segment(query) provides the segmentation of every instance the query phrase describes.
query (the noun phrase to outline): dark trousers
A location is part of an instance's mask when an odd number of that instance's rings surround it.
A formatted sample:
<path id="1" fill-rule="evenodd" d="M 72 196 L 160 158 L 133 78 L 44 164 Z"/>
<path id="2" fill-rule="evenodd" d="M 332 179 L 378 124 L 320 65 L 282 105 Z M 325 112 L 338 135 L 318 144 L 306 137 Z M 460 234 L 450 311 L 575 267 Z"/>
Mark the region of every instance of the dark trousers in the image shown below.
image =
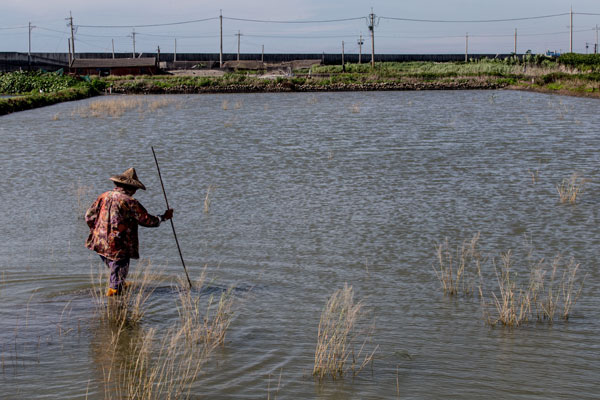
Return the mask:
<path id="1" fill-rule="evenodd" d="M 119 293 L 121 292 L 127 276 L 128 275 L 130 259 L 129 258 L 117 260 L 112 260 L 107 258 L 103 256 L 100 256 L 103 261 L 107 266 L 110 270 L 110 288 L 117 290 Z"/>

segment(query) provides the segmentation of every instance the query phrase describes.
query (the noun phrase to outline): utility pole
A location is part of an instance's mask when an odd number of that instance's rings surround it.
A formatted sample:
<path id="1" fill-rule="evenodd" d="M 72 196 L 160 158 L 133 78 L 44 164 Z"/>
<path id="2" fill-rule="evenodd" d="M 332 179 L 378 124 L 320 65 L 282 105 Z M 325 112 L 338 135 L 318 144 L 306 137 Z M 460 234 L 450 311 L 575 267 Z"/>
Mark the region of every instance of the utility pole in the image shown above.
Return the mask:
<path id="1" fill-rule="evenodd" d="M 594 54 L 597 54 L 598 52 L 598 26 L 597 24 L 595 29 L 596 31 L 596 41 L 594 50 Z"/>
<path id="2" fill-rule="evenodd" d="M 160 46 L 157 46 L 157 61 L 159 64 L 159 68 L 160 66 Z"/>
<path id="3" fill-rule="evenodd" d="M 31 22 L 29 22 L 29 30 L 28 49 L 28 67 L 30 71 L 31 69 L 31 33 L 33 28 L 35 28 L 35 26 L 33 26 L 32 27 Z"/>
<path id="4" fill-rule="evenodd" d="M 223 21 L 222 10 L 220 10 L 220 50 L 219 67 L 222 68 L 223 64 Z"/>
<path id="5" fill-rule="evenodd" d="M 177 41 L 175 37 L 174 42 L 174 62 L 178 61 L 177 60 Z"/>
<path id="6" fill-rule="evenodd" d="M 345 72 L 345 68 L 344 55 L 344 41 L 342 41 L 342 52 L 341 54 L 342 58 L 341 56 L 342 64 L 342 71 Z"/>
<path id="7" fill-rule="evenodd" d="M 135 36 L 136 34 L 135 29 L 133 29 L 131 37 L 132 37 L 133 43 L 133 58 L 137 57 L 136 56 L 135 41 Z"/>
<path id="8" fill-rule="evenodd" d="M 517 52 L 517 28 L 515 28 L 514 41 L 514 53 L 516 56 Z"/>
<path id="9" fill-rule="evenodd" d="M 374 68 L 374 57 L 375 53 L 374 46 L 374 36 L 375 18 L 375 14 L 373 13 L 373 9 L 370 11 L 372 11 L 370 15 L 369 16 L 370 26 L 369 24 L 369 29 L 371 33 L 371 43 L 372 47 L 371 56 L 371 67 Z"/>
<path id="10" fill-rule="evenodd" d="M 364 44 L 362 37 L 362 33 L 358 41 L 359 49 L 359 53 L 358 64 L 361 64 L 362 49 L 362 45 Z"/>
<path id="11" fill-rule="evenodd" d="M 468 31 L 466 34 L 465 51 L 465 62 L 468 62 Z"/>
<path id="12" fill-rule="evenodd" d="M 571 6 L 570 13 L 570 53 L 574 52 L 573 51 L 573 11 Z"/>
<path id="13" fill-rule="evenodd" d="M 71 40 L 72 39 L 68 38 L 68 46 L 69 62 L 69 66 L 73 65 L 72 64 L 72 59 L 71 44 Z"/>
<path id="14" fill-rule="evenodd" d="M 264 44 L 262 45 L 261 58 L 261 62 L 264 63 Z"/>
<path id="15" fill-rule="evenodd" d="M 239 30 L 238 29 L 238 33 L 235 35 L 238 36 L 238 40 L 237 57 L 237 61 L 240 61 L 240 38 L 242 34 L 241 34 Z"/>
<path id="16" fill-rule="evenodd" d="M 71 53 L 72 55 L 70 63 L 74 62 L 75 56 L 74 37 L 74 29 L 72 13 L 70 10 L 70 17 L 66 19 L 69 20 L 69 24 L 71 33 Z"/>
<path id="17" fill-rule="evenodd" d="M 112 56 L 113 60 L 115 58 L 114 45 L 114 39 L 112 39 Z"/>

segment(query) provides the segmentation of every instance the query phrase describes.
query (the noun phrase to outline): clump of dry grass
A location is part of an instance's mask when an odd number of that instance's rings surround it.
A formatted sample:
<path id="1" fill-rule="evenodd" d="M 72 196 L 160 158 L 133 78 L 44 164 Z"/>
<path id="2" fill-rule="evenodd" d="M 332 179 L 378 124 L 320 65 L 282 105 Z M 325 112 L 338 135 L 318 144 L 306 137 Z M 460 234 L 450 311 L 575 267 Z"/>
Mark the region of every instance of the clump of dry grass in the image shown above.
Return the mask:
<path id="1" fill-rule="evenodd" d="M 560 202 L 563 203 L 575 204 L 577 200 L 583 193 L 586 179 L 580 178 L 576 172 L 569 179 L 564 178 L 560 185 L 557 185 L 557 190 L 559 194 Z"/>
<path id="2" fill-rule="evenodd" d="M 445 294 L 452 296 L 461 292 L 466 295 L 473 295 L 474 287 L 475 271 L 478 269 L 481 261 L 481 255 L 477 248 L 480 237 L 480 233 L 476 233 L 470 241 L 464 240 L 461 246 L 456 248 L 455 253 L 451 250 L 447 237 L 444 242 L 436 246 L 436 250 L 438 262 L 438 269 L 434 264 L 433 268 L 439 281 L 442 285 Z"/>
<path id="3" fill-rule="evenodd" d="M 484 294 L 482 277 L 479 290 L 484 318 L 489 325 L 493 326 L 499 324 L 511 327 L 516 327 L 528 321 L 533 320 L 552 322 L 558 317 L 567 321 L 583 289 L 583 279 L 578 281 L 577 276 L 579 265 L 572 259 L 563 264 L 561 256 L 554 257 L 549 270 L 543 258 L 534 264 L 530 269 L 528 281 L 520 280 L 513 267 L 512 254 L 510 251 L 501 256 L 501 265 L 499 269 L 494 265 L 497 279 L 498 295 L 491 290 L 491 301 Z"/>
<path id="4" fill-rule="evenodd" d="M 156 100 L 137 97 L 122 96 L 124 97 L 112 97 L 91 102 L 85 107 L 81 107 L 76 110 L 76 113 L 83 118 L 90 117 L 109 117 L 118 118 L 122 116 L 125 112 L 136 109 L 141 114 L 148 112 L 155 112 L 159 109 L 174 103 L 175 99 L 165 98 Z"/>
<path id="5" fill-rule="evenodd" d="M 223 110 L 228 110 L 229 108 L 229 101 L 227 100 L 223 100 L 222 104 L 221 106 Z"/>
<path id="6" fill-rule="evenodd" d="M 208 359 L 208 354 L 200 352 L 197 345 L 187 341 L 182 330 L 175 327 L 169 329 L 160 336 L 154 327 L 142 332 L 138 335 L 129 335 L 126 329 L 121 326 L 112 336 L 109 346 L 110 359 L 103 371 L 104 394 L 106 399 L 178 399 L 190 397 L 191 386 L 199 374 L 202 367 Z"/>
<path id="7" fill-rule="evenodd" d="M 575 263 L 573 258 L 563 264 L 561 256 L 555 256 L 548 271 L 541 268 L 534 270 L 531 281 L 536 289 L 536 300 L 535 305 L 537 310 L 536 315 L 538 320 L 546 320 L 551 322 L 558 317 L 565 320 L 568 320 L 572 310 L 581 294 L 583 287 L 583 280 L 578 281 L 577 274 L 580 265 Z M 541 293 L 537 301 L 537 293 Z"/>
<path id="8" fill-rule="evenodd" d="M 354 289 L 345 283 L 344 288 L 335 291 L 322 311 L 318 329 L 318 334 L 313 371 L 313 375 L 321 379 L 330 375 L 332 379 L 341 378 L 350 371 L 356 376 L 373 358 L 377 346 L 371 351 L 366 351 L 366 343 L 371 340 L 372 331 L 363 332 L 364 338 L 356 354 L 354 347 L 362 334 L 358 330 L 358 325 L 364 315 L 361 311 L 363 303 L 354 301 Z"/>
<path id="9" fill-rule="evenodd" d="M 177 323 L 165 331 L 158 331 L 155 327 L 144 330 L 141 324 L 107 324 L 112 330 L 104 353 L 108 353 L 108 361 L 102 366 L 105 399 L 181 399 L 189 398 L 192 385 L 198 377 L 204 364 L 208 361 L 216 348 L 224 344 L 225 336 L 234 315 L 233 309 L 234 299 L 231 289 L 221 293 L 220 297 L 210 295 L 205 308 L 201 299 L 206 279 L 205 270 L 195 285 L 194 291 L 189 290 L 187 281 L 181 279 L 177 285 L 179 318 Z M 140 320 L 144 312 L 114 314 L 105 311 L 105 305 L 100 309 L 106 321 Z M 125 302 L 134 309 L 143 308 L 148 296 L 135 295 L 134 300 Z M 155 274 L 147 269 L 142 271 L 142 281 L 153 282 Z M 152 293 L 147 288 L 144 293 Z"/>
<path id="10" fill-rule="evenodd" d="M 499 322 L 506 326 L 518 326 L 529 319 L 531 308 L 531 292 L 523 289 L 517 285 L 517 276 L 513 269 L 513 263 L 511 259 L 512 252 L 510 251 L 501 255 L 501 265 L 499 270 L 494 262 L 494 268 L 497 279 L 499 294 L 492 292 L 493 301 L 492 303 L 496 312 L 496 317 L 492 317 L 485 299 L 483 290 L 481 284 L 479 290 L 482 303 L 482 307 L 486 321 L 491 325 L 495 325 Z"/>
<path id="11" fill-rule="evenodd" d="M 156 100 L 149 102 L 147 107 L 148 111 L 152 111 L 153 112 L 165 107 L 169 105 L 174 103 L 176 101 L 173 99 L 168 98 L 164 98 L 162 99 Z"/>

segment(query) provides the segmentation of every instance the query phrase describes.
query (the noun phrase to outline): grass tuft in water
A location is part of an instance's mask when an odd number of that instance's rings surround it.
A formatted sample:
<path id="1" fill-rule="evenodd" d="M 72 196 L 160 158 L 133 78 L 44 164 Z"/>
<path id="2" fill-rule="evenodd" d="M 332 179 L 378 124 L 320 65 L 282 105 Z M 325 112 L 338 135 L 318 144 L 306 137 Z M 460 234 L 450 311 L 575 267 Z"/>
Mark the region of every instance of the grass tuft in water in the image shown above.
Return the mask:
<path id="1" fill-rule="evenodd" d="M 354 377 L 371 361 L 378 346 L 371 351 L 366 351 L 367 342 L 371 341 L 372 331 L 364 332 L 364 338 L 357 353 L 353 350 L 361 335 L 357 327 L 365 315 L 361 312 L 362 302 L 354 302 L 354 291 L 352 287 L 345 284 L 343 288 L 334 292 L 322 312 L 319 324 L 313 374 L 321 380 L 330 375 L 332 379 L 341 378 L 351 371 Z"/>
<path id="2" fill-rule="evenodd" d="M 451 250 L 447 237 L 444 242 L 436 246 L 436 251 L 438 262 L 438 267 L 433 266 L 436 275 L 442 286 L 443 290 L 446 295 L 453 296 L 462 293 L 466 295 L 472 295 L 474 291 L 475 270 L 478 269 L 481 261 L 481 255 L 477 248 L 480 234 L 476 233 L 471 240 L 464 240 L 461 246 L 456 248 L 455 253 Z"/>
<path id="3" fill-rule="evenodd" d="M 101 322 L 110 322 L 100 325 L 110 331 L 109 339 L 101 351 L 104 360 L 102 364 L 104 395 L 105 399 L 190 399 L 192 385 L 197 379 L 203 367 L 210 358 L 216 348 L 224 345 L 226 333 L 234 316 L 234 299 L 231 289 L 221 292 L 220 296 L 210 295 L 208 300 L 204 299 L 206 275 L 203 271 L 201 278 L 195 283 L 193 291 L 189 289 L 187 281 L 181 279 L 175 287 L 178 294 L 177 307 L 179 314 L 178 321 L 170 328 L 162 331 L 152 327 L 146 328 L 140 322 L 146 310 L 147 299 L 153 291 L 146 282 L 156 282 L 156 273 L 150 270 L 150 262 L 145 269 L 140 269 L 139 276 L 134 277 L 140 289 L 120 298 L 119 307 L 111 308 L 110 301 L 102 302 L 100 308 Z M 101 288 L 96 290 L 94 297 L 98 302 L 106 285 L 95 284 Z"/>
<path id="4" fill-rule="evenodd" d="M 522 289 L 517 283 L 517 275 L 513 270 L 512 252 L 510 251 L 501 255 L 501 261 L 499 269 L 494 261 L 494 269 L 498 285 L 498 295 L 493 291 L 491 292 L 492 300 L 488 301 L 485 297 L 482 285 L 480 285 L 479 290 L 484 316 L 487 323 L 493 326 L 500 322 L 503 325 L 512 327 L 517 326 L 528 320 L 531 310 L 531 291 Z M 493 314 L 489 309 L 495 310 L 495 317 Z"/>
<path id="5" fill-rule="evenodd" d="M 123 96 L 125 97 L 111 97 L 107 99 L 98 100 L 90 102 L 88 106 L 78 108 L 75 113 L 84 118 L 89 117 L 101 118 L 105 117 L 120 118 L 125 112 L 136 109 L 141 114 L 148 112 L 152 113 L 158 110 L 174 103 L 175 100 L 171 98 L 154 100 L 137 97 Z"/>
<path id="6" fill-rule="evenodd" d="M 187 290 L 187 282 L 181 279 L 179 283 L 179 301 L 178 308 L 181 325 L 181 328 L 188 340 L 197 343 L 202 343 L 206 350 L 211 351 L 215 347 L 224 345 L 226 334 L 234 316 L 233 308 L 234 302 L 234 298 L 232 294 L 233 288 L 221 292 L 219 296 L 212 294 L 209 297 L 206 305 L 202 306 L 201 296 L 203 287 L 205 286 L 206 274 L 204 270 L 202 275 L 194 285 L 197 291 Z"/>
<path id="7" fill-rule="evenodd" d="M 583 193 L 586 180 L 580 177 L 575 172 L 569 179 L 564 178 L 560 185 L 557 185 L 557 189 L 561 203 L 575 204 L 577 200 Z"/>
<path id="8" fill-rule="evenodd" d="M 576 303 L 582 292 L 584 279 L 578 279 L 577 275 L 579 268 L 574 259 L 564 262 L 560 256 L 555 256 L 549 268 L 544 259 L 539 260 L 530 269 L 528 280 L 520 280 L 513 267 L 512 252 L 509 251 L 501 256 L 500 268 L 494 266 L 497 282 L 497 289 L 490 291 L 491 295 L 486 297 L 483 287 L 483 279 L 480 270 L 480 282 L 479 291 L 484 318 L 489 325 L 494 326 L 498 324 L 510 327 L 516 327 L 532 320 L 551 322 L 557 319 L 568 320 Z"/>

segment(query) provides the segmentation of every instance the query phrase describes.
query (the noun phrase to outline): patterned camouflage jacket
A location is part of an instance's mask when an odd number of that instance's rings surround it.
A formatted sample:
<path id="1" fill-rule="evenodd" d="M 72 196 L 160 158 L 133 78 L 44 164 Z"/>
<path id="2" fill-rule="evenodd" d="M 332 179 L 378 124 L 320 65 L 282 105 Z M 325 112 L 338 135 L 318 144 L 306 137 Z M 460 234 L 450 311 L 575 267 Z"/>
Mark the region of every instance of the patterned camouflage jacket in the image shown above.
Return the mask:
<path id="1" fill-rule="evenodd" d="M 117 187 L 112 190 L 101 194 L 87 211 L 85 216 L 86 222 L 90 228 L 90 234 L 86 242 L 86 247 L 109 259 L 116 260 L 128 258 L 139 258 L 138 229 L 138 224 L 147 227 L 156 227 L 160 225 L 160 218 L 149 214 L 143 206 L 135 199 L 127 194 L 121 188 Z"/>

